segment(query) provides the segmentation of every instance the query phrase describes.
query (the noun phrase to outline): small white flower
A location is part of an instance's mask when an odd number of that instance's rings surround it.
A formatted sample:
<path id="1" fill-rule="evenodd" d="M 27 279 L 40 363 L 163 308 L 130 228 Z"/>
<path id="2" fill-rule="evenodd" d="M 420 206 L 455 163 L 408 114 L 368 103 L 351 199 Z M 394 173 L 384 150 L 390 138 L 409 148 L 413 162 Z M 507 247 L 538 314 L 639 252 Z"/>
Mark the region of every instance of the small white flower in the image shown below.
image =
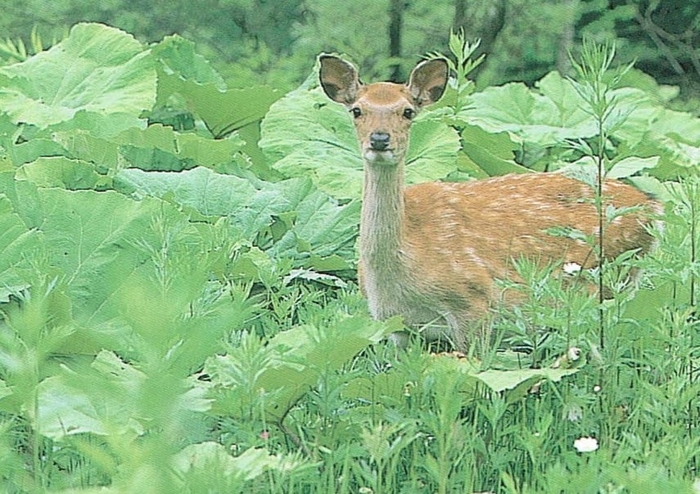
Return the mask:
<path id="1" fill-rule="evenodd" d="M 593 388 L 593 390 L 595 393 L 599 393 L 601 390 L 602 389 L 601 386 L 597 385 L 596 384 Z"/>
<path id="2" fill-rule="evenodd" d="M 565 263 L 562 267 L 563 271 L 568 275 L 572 275 L 576 274 L 581 271 L 582 267 L 582 266 L 577 263 L 573 262 L 567 262 L 569 263 Z"/>
<path id="3" fill-rule="evenodd" d="M 574 441 L 574 446 L 577 451 L 581 453 L 585 453 L 592 452 L 598 449 L 598 442 L 596 438 L 590 437 L 582 437 Z"/>
<path id="4" fill-rule="evenodd" d="M 565 354 L 557 358 L 551 366 L 551 368 L 555 369 L 560 368 L 566 369 L 574 367 L 578 364 L 581 357 L 581 352 L 580 348 L 576 347 L 570 347 Z"/>

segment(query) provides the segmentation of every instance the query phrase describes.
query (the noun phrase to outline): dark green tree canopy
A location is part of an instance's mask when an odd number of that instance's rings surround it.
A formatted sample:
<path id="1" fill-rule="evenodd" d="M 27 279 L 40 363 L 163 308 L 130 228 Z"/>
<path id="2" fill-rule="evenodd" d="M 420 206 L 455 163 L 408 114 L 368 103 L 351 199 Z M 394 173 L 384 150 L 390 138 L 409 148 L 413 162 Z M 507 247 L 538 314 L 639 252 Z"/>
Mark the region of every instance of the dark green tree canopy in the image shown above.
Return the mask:
<path id="1" fill-rule="evenodd" d="M 64 37 L 69 26 L 81 21 L 102 22 L 125 30 L 145 42 L 155 42 L 174 32 L 195 42 L 204 55 L 225 65 L 220 71 L 240 85 L 263 82 L 290 89 L 304 79 L 318 52 L 342 52 L 354 59 L 367 78 L 401 80 L 417 58 L 428 52 L 445 51 L 450 30 L 464 29 L 467 39 L 481 39 L 479 52 L 488 54 L 485 62 L 473 73 L 480 87 L 515 80 L 532 83 L 554 68 L 566 75 L 570 74 L 569 52 L 576 53 L 584 36 L 599 41 L 616 41 L 620 62 L 636 61 L 637 67 L 648 73 L 660 83 L 679 85 L 684 95 L 693 96 L 700 73 L 700 57 L 696 49 L 700 36 L 700 2 L 695 0 L 545 0 L 536 3 L 523 0 L 499 0 L 488 2 L 469 2 L 465 0 L 360 0 L 342 3 L 331 0 L 208 0 L 197 2 L 175 0 L 165 3 L 119 0 L 103 3 L 88 3 L 77 0 L 58 0 L 49 6 L 38 0 L 10 0 L 5 3 L 0 24 L 4 36 L 16 43 L 34 29 L 45 45 Z M 0 58 L 11 60 L 13 55 L 0 47 Z"/>

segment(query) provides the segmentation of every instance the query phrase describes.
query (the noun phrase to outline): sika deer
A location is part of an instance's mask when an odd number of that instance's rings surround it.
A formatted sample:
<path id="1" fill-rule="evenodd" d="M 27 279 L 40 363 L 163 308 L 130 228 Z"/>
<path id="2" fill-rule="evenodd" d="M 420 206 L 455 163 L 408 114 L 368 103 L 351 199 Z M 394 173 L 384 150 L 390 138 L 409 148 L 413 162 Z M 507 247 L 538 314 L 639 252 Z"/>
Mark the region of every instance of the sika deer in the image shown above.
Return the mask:
<path id="1" fill-rule="evenodd" d="M 420 62 L 414 69 L 406 85 L 387 83 L 361 84 L 355 66 L 335 56 L 321 55 L 320 60 L 320 83 L 329 98 L 346 106 L 353 117 L 364 162 L 364 183 L 360 230 L 360 284 L 374 318 L 382 319 L 401 314 L 408 325 L 419 326 L 441 318 L 448 324 L 448 337 L 458 349 L 466 349 L 475 325 L 500 298 L 494 280 L 509 275 L 511 260 L 522 256 L 543 260 L 574 262 L 584 267 L 595 266 L 596 256 L 585 242 L 550 235 L 544 230 L 557 226 L 571 227 L 587 234 L 598 233 L 598 222 L 591 186 L 557 173 L 514 175 L 461 183 L 425 183 L 404 188 L 404 166 L 411 122 L 418 111 L 441 98 L 448 79 L 447 63 L 439 59 Z M 647 230 L 654 202 L 641 192 L 618 181 L 608 180 L 604 186 L 605 202 L 618 208 L 642 205 L 636 212 L 615 218 L 606 228 L 604 237 L 606 257 L 612 258 L 630 249 L 648 250 L 654 240 Z"/>

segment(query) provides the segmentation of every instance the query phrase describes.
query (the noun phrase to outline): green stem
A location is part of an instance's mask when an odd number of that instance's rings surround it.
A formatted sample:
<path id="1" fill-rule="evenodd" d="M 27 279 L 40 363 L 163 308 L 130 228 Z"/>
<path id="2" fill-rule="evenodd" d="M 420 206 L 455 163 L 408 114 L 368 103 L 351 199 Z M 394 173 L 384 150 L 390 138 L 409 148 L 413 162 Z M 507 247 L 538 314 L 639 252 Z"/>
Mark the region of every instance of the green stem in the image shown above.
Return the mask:
<path id="1" fill-rule="evenodd" d="M 598 218 L 598 261 L 599 265 L 598 276 L 598 304 L 599 326 L 599 340 L 601 351 L 605 345 L 605 330 L 603 304 L 604 302 L 604 282 L 605 260 L 604 240 L 605 230 L 605 223 L 603 201 L 603 186 L 605 170 L 604 161 L 605 160 L 604 151 L 606 137 L 604 129 L 604 115 L 600 114 L 598 120 L 598 134 L 599 140 L 597 162 L 596 206 Z"/>

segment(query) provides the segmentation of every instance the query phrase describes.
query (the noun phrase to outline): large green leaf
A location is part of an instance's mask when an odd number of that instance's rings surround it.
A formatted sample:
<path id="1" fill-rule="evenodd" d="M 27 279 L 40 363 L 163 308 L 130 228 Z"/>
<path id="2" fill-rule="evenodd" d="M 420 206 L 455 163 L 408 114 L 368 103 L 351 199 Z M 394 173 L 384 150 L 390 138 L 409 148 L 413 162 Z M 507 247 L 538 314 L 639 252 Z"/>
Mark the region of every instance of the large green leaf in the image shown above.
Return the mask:
<path id="1" fill-rule="evenodd" d="M 129 114 L 132 120 L 138 120 L 140 114 L 154 105 L 156 93 L 156 75 L 150 55 L 133 37 L 117 29 L 98 24 L 78 24 L 72 28 L 69 37 L 49 50 L 38 54 L 21 63 L 0 68 L 0 109 L 8 114 L 14 122 L 30 123 L 42 128 L 52 124 L 69 120 L 79 111 L 103 114 Z"/>
<path id="2" fill-rule="evenodd" d="M 160 61 L 158 69 L 159 76 L 157 105 L 164 107 L 183 105 L 191 112 L 203 120 L 207 127 L 216 138 L 222 137 L 253 123 L 260 121 L 271 105 L 281 96 L 275 89 L 265 86 L 259 86 L 242 89 L 227 89 L 222 78 L 203 57 L 195 52 L 193 43 L 175 35 L 164 39 L 153 48 L 154 57 Z"/>
<path id="3" fill-rule="evenodd" d="M 511 173 L 524 173 L 530 170 L 514 162 L 514 153 L 516 146 L 509 137 L 507 132 L 490 133 L 476 125 L 465 125 L 462 134 L 462 146 L 464 153 L 470 162 L 485 172 L 487 176 L 496 176 Z"/>
<path id="4" fill-rule="evenodd" d="M 410 143 L 407 155 L 406 182 L 412 184 L 428 181 L 432 181 L 444 178 L 457 169 L 456 157 L 459 150 L 459 137 L 456 131 L 440 121 L 424 119 L 419 117 L 411 129 Z"/>
<path id="5" fill-rule="evenodd" d="M 167 204 L 152 198 L 136 201 L 116 192 L 72 191 L 57 188 L 37 189 L 26 182 L 16 182 L 15 186 L 5 190 L 11 196 L 14 208 L 27 226 L 40 232 L 45 241 L 43 257 L 50 266 L 71 302 L 73 318 L 79 329 L 70 340 L 71 348 L 65 351 L 94 351 L 95 338 L 108 337 L 106 330 L 115 330 L 123 327 L 123 294 L 133 288 L 132 279 L 138 270 L 153 269 L 146 261 L 153 255 L 139 246 L 159 241 L 154 226 L 158 221 L 171 224 L 186 222 L 186 217 Z M 195 247 L 192 254 L 201 250 Z M 185 247 L 193 248 L 185 243 Z"/>
<path id="6" fill-rule="evenodd" d="M 69 152 L 56 142 L 50 139 L 46 138 L 37 137 L 21 143 L 16 143 L 9 139 L 6 145 L 8 153 L 14 166 L 19 166 L 33 161 L 40 157 L 46 157 L 69 156 Z"/>
<path id="7" fill-rule="evenodd" d="M 145 431 L 153 418 L 149 416 L 154 410 L 144 410 L 141 404 L 143 400 L 142 394 L 148 389 L 149 376 L 133 365 L 125 362 L 112 352 L 104 350 L 98 353 L 91 364 L 76 371 L 65 367 L 59 372 L 41 382 L 38 387 L 38 415 L 35 419 L 38 433 L 59 441 L 69 435 L 88 433 L 105 436 L 111 435 L 135 437 Z M 184 380 L 174 380 L 172 388 L 159 391 L 179 410 L 206 411 L 210 404 L 204 399 L 203 390 Z"/>
<path id="8" fill-rule="evenodd" d="M 272 106 L 262 123 L 260 145 L 274 168 L 288 176 L 301 176 L 310 177 L 321 189 L 338 197 L 359 197 L 361 192 L 362 179 L 362 162 L 354 129 L 345 111 L 338 105 L 332 104 L 320 90 L 311 91 L 303 87 L 288 94 Z"/>
<path id="9" fill-rule="evenodd" d="M 41 241 L 39 234 L 36 230 L 30 230 L 12 208 L 12 204 L 5 196 L 0 194 L 0 303 L 7 302 L 9 295 L 27 287 L 26 283 L 17 270 L 26 258 L 35 249 L 39 248 Z"/>
<path id="10" fill-rule="evenodd" d="M 346 259 L 355 259 L 354 245 L 358 230 L 360 204 L 357 200 L 345 205 L 340 205 L 325 193 L 315 188 L 309 179 L 295 179 L 280 183 L 284 195 L 290 202 L 291 211 L 295 212 L 293 227 L 272 246 L 271 253 L 276 257 L 294 257 L 296 252 L 307 251 L 313 256 L 327 257 L 333 255 L 338 255 Z"/>
<path id="11" fill-rule="evenodd" d="M 489 388 L 497 392 L 509 390 L 514 390 L 519 387 L 524 386 L 528 388 L 540 381 L 545 379 L 553 381 L 558 381 L 568 375 L 576 373 L 578 369 L 558 369 L 545 368 L 541 369 L 532 369 L 502 370 L 490 369 L 474 374 L 474 377 L 486 384 Z"/>
<path id="12" fill-rule="evenodd" d="M 550 123 L 559 127 L 577 129 L 581 130 L 584 134 L 588 131 L 593 130 L 590 114 L 585 111 L 582 98 L 575 88 L 571 81 L 561 76 L 556 70 L 546 75 L 536 83 L 536 87 L 541 95 L 552 103 L 556 109 L 556 120 Z"/>
<path id="13" fill-rule="evenodd" d="M 521 83 L 511 83 L 501 86 L 488 88 L 470 96 L 471 104 L 459 115 L 465 122 L 478 125 L 488 131 L 494 133 L 508 131 L 525 142 L 545 147 L 560 145 L 567 139 L 586 138 L 595 134 L 595 124 L 591 116 L 581 110 L 582 100 L 571 84 L 555 73 L 551 73 L 539 82 L 540 90 L 548 95 L 532 91 Z"/>
<path id="14" fill-rule="evenodd" d="M 147 120 L 139 118 L 138 114 L 120 113 L 111 113 L 90 111 L 82 109 L 75 113 L 72 118 L 49 126 L 41 134 L 51 136 L 59 132 L 69 133 L 84 131 L 97 138 L 106 139 L 110 139 L 132 128 L 145 129 L 147 125 Z"/>
<path id="15" fill-rule="evenodd" d="M 587 139 L 597 134 L 597 123 L 586 110 L 587 104 L 576 91 L 572 83 L 553 72 L 538 82 L 536 89 L 529 89 L 524 84 L 512 83 L 497 87 L 490 87 L 471 96 L 471 105 L 461 112 L 459 117 L 465 124 L 478 126 L 491 135 L 507 130 L 515 141 L 522 142 L 523 152 L 534 151 L 535 155 L 543 149 L 556 147 L 567 149 L 567 140 Z M 658 164 L 644 171 L 660 178 L 670 178 L 696 172 L 700 145 L 700 120 L 690 114 L 666 109 L 658 103 L 658 95 L 633 87 L 621 87 L 608 93 L 607 98 L 615 107 L 605 124 L 616 142 L 622 143 L 617 150 L 625 158 L 637 159 L 658 158 Z M 515 171 L 510 163 L 484 153 L 483 149 L 475 149 L 474 144 L 465 136 L 464 151 L 478 164 L 496 172 Z"/>
<path id="16" fill-rule="evenodd" d="M 361 195 L 363 167 L 356 135 L 350 118 L 343 107 L 330 101 L 319 89 L 310 90 L 305 85 L 289 94 L 273 105 L 263 121 L 260 145 L 275 169 L 290 177 L 300 176 L 311 177 L 322 190 L 338 198 L 357 198 Z M 459 147 L 459 138 L 456 132 L 443 123 L 419 117 L 412 128 L 411 141 L 407 155 L 407 182 L 412 183 L 443 178 L 458 167 L 456 158 Z"/>
<path id="17" fill-rule="evenodd" d="M 134 167 L 146 170 L 178 171 L 198 165 L 210 167 L 227 162 L 232 159 L 232 155 L 241 148 L 242 142 L 234 138 L 215 140 L 203 137 L 193 133 L 178 133 L 171 128 L 157 124 L 150 126 L 144 130 L 136 129 L 130 129 L 114 138 L 114 142 L 118 143 L 120 152 Z"/>
<path id="18" fill-rule="evenodd" d="M 646 104 L 644 112 L 637 110 L 628 118 L 633 120 L 634 126 L 630 125 L 621 130 L 637 130 L 634 134 L 625 138 L 636 137 L 638 141 L 634 151 L 640 156 L 651 158 L 659 156 L 659 164 L 650 172 L 655 176 L 661 179 L 674 179 L 680 176 L 697 173 L 700 154 L 700 119 L 689 113 L 674 111 Z"/>
<path id="19" fill-rule="evenodd" d="M 199 165 L 213 167 L 230 162 L 235 152 L 239 151 L 243 143 L 235 137 L 224 139 L 214 140 L 192 133 L 182 133 L 160 124 L 153 124 L 144 129 L 131 128 L 110 137 L 99 137 L 93 134 L 92 130 L 81 130 L 75 129 L 51 132 L 53 140 L 59 143 L 73 157 L 93 163 L 105 171 L 114 169 L 125 164 L 145 170 L 179 171 Z"/>
<path id="20" fill-rule="evenodd" d="M 115 185 L 118 190 L 131 191 L 156 197 L 170 197 L 177 203 L 199 213 L 204 216 L 221 216 L 236 215 L 256 200 L 254 198 L 258 191 L 250 181 L 236 176 L 219 174 L 202 167 L 177 173 L 163 172 L 147 172 L 137 169 L 129 169 L 121 171 L 115 178 Z"/>
<path id="21" fill-rule="evenodd" d="M 205 85 L 199 85 L 188 82 L 183 84 L 185 93 L 191 102 L 193 111 L 204 121 L 207 127 L 215 137 L 219 138 L 258 122 L 263 118 L 272 104 L 279 99 L 280 94 L 272 88 L 265 86 L 259 86 L 242 89 L 229 89 L 222 92 L 211 84 Z"/>
<path id="22" fill-rule="evenodd" d="M 136 419 L 133 398 L 145 379 L 142 373 L 121 361 L 112 352 L 102 351 L 96 358 L 91 368 L 81 370 L 80 375 L 64 367 L 63 372 L 43 380 L 38 387 L 38 415 L 35 419 L 37 431 L 45 436 L 58 440 L 72 434 L 89 433 L 100 435 L 116 434 L 120 435 L 128 433 L 135 435 L 142 433 L 143 429 Z M 100 367 L 103 372 L 96 372 Z"/>
<path id="23" fill-rule="evenodd" d="M 91 320 L 99 316 L 93 310 L 111 296 L 120 283 L 141 261 L 143 256 L 129 246 L 150 230 L 151 219 L 161 206 L 157 200 L 133 201 L 116 192 L 70 191 L 59 189 L 38 189 L 36 197 L 43 212 L 42 222 L 38 227 L 45 237 L 52 263 L 66 273 L 68 285 L 75 300 L 90 299 L 94 302 L 84 308 L 86 317 Z"/>
<path id="24" fill-rule="evenodd" d="M 183 79 L 192 81 L 201 84 L 213 84 L 221 90 L 227 89 L 224 80 L 205 58 L 196 52 L 196 48 L 194 43 L 177 35 L 173 35 L 164 38 L 152 48 L 153 55 L 161 64 L 160 70 L 165 74 L 170 75 L 174 74 Z M 159 84 L 158 97 L 158 103 L 162 105 L 167 104 L 171 93 L 163 92 Z"/>
<path id="25" fill-rule="evenodd" d="M 201 167 L 179 173 L 147 172 L 135 169 L 122 170 L 115 178 L 115 187 L 124 192 L 170 199 L 187 210 L 209 218 L 229 217 L 233 237 L 253 241 L 258 234 L 272 225 L 279 218 L 284 217 L 288 226 L 271 245 L 260 245 L 277 257 L 293 258 L 314 256 L 325 257 L 338 254 L 350 258 L 354 257 L 353 247 L 359 219 L 359 203 L 355 202 L 345 205 L 341 205 L 314 187 L 310 180 L 298 178 L 276 183 L 260 182 L 254 185 L 251 181 L 236 176 L 219 174 L 209 169 Z"/>
<path id="26" fill-rule="evenodd" d="M 84 161 L 68 159 L 62 156 L 55 157 L 41 157 L 31 163 L 25 164 L 18 169 L 16 175 L 17 179 L 30 181 L 41 187 L 60 187 L 73 190 L 94 188 L 99 184 L 106 182 L 106 178 L 96 173 L 93 165 Z"/>
<path id="27" fill-rule="evenodd" d="M 28 228 L 44 238 L 42 255 L 36 260 L 55 277 L 60 290 L 70 301 L 72 319 L 76 329 L 62 349 L 67 352 L 92 352 L 101 347 L 138 351 L 147 343 L 178 364 L 178 373 L 201 364 L 201 355 L 208 356 L 220 340 L 221 332 L 236 326 L 247 311 L 230 300 L 225 305 L 214 307 L 215 298 L 208 302 L 206 316 L 192 318 L 193 303 L 206 291 L 213 270 L 228 261 L 229 250 L 220 248 L 222 243 L 229 244 L 224 234 L 197 227 L 189 221 L 189 217 L 167 202 L 151 197 L 137 201 L 117 192 L 71 191 L 58 188 L 44 189 L 25 181 L 6 182 L 4 188 L 19 217 L 9 216 L 7 249 L 8 264 L 22 258 L 18 249 L 29 250 L 30 244 L 21 242 Z M 198 338 L 179 341 L 188 332 L 198 333 Z M 5 258 L 0 254 L 0 276 Z M 13 278 L 7 277 L 7 284 L 11 286 Z"/>
<path id="28" fill-rule="evenodd" d="M 528 144 L 544 147 L 562 146 L 567 139 L 584 139 L 597 134 L 596 122 L 586 110 L 587 105 L 569 80 L 563 78 L 553 71 L 538 82 L 536 91 L 520 83 L 511 83 L 496 87 L 491 87 L 471 95 L 471 105 L 459 115 L 465 122 L 478 125 L 490 132 L 509 131 L 512 135 Z M 649 96 L 639 89 L 623 87 L 610 92 L 608 98 L 617 105 L 617 114 L 624 116 L 624 122 L 614 130 L 614 134 L 632 146 L 638 144 L 658 117 L 662 107 L 655 105 Z"/>

